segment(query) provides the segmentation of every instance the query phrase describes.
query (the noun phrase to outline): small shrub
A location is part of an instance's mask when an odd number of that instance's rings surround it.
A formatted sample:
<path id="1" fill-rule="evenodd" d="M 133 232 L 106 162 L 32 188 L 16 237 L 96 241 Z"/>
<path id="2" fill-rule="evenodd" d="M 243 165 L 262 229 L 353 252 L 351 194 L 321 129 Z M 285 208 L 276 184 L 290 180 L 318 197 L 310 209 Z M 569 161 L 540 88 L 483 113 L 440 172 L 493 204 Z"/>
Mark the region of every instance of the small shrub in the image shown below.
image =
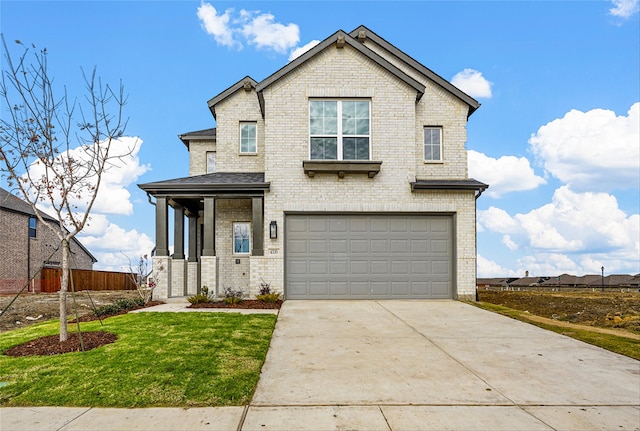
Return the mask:
<path id="1" fill-rule="evenodd" d="M 144 305 L 145 303 L 144 298 L 128 299 L 124 298 L 116 300 L 113 304 L 109 304 L 102 306 L 97 309 L 95 313 L 97 316 L 101 316 L 120 313 L 120 312 L 130 310 Z"/>
<path id="2" fill-rule="evenodd" d="M 260 288 L 259 293 L 256 297 L 257 300 L 270 303 L 275 303 L 280 297 L 280 293 L 271 290 L 271 283 L 268 283 L 263 280 L 260 284 Z"/>
<path id="3" fill-rule="evenodd" d="M 224 302 L 229 305 L 232 304 L 236 304 L 242 302 L 245 296 L 244 292 L 241 288 L 235 289 L 231 287 L 225 287 L 224 289 L 223 298 Z"/>
<path id="4" fill-rule="evenodd" d="M 192 304 L 209 303 L 213 301 L 212 295 L 209 293 L 208 288 L 207 286 L 202 286 L 201 291 L 201 293 L 195 295 L 187 298 L 190 303 Z"/>
<path id="5" fill-rule="evenodd" d="M 280 297 L 280 293 L 272 292 L 273 293 L 264 294 L 260 294 L 256 296 L 257 300 L 269 303 L 274 303 L 278 301 Z"/>

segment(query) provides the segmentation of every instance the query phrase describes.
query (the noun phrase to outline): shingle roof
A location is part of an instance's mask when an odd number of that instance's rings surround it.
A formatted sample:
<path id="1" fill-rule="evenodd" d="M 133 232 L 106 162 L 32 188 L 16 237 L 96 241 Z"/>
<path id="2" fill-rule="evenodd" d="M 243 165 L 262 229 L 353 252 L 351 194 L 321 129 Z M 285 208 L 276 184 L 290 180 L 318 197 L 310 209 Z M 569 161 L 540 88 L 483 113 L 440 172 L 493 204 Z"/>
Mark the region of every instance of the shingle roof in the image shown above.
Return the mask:
<path id="1" fill-rule="evenodd" d="M 145 191 L 153 194 L 160 193 L 170 193 L 177 192 L 191 194 L 197 194 L 205 192 L 255 192 L 269 190 L 271 184 L 264 181 L 264 173 L 260 172 L 238 173 L 226 173 L 220 172 L 161 181 L 143 184 L 139 184 L 138 187 Z"/>
<path id="2" fill-rule="evenodd" d="M 410 183 L 412 190 L 476 190 L 483 191 L 490 186 L 474 179 L 470 178 L 471 179 L 445 180 L 447 179 L 419 180 Z"/>
<path id="3" fill-rule="evenodd" d="M 0 209 L 5 209 L 14 212 L 32 216 L 36 215 L 31 205 L 30 204 L 2 188 L 0 188 Z M 97 262 L 97 259 L 91 253 L 77 238 L 73 237 L 72 240 L 91 258 L 93 262 Z M 52 221 L 57 223 L 56 219 L 47 214 L 42 211 L 38 210 L 39 213 L 43 219 Z"/>
<path id="4" fill-rule="evenodd" d="M 179 139 L 184 143 L 187 148 L 189 148 L 189 140 L 200 140 L 207 139 L 216 140 L 216 128 L 209 128 L 205 129 L 196 131 L 188 132 L 178 135 Z"/>

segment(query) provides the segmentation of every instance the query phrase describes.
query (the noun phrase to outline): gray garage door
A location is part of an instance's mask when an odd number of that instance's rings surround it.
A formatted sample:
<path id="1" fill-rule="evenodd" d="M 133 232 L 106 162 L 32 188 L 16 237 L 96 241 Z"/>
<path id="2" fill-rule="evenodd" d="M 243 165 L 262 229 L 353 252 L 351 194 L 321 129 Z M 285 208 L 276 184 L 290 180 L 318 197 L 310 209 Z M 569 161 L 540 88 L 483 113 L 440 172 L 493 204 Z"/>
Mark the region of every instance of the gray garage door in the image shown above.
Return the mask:
<path id="1" fill-rule="evenodd" d="M 367 214 L 363 215 L 298 214 L 286 216 L 285 241 L 285 265 L 286 281 L 285 294 L 287 299 L 431 299 L 452 298 L 453 225 L 452 216 Z"/>

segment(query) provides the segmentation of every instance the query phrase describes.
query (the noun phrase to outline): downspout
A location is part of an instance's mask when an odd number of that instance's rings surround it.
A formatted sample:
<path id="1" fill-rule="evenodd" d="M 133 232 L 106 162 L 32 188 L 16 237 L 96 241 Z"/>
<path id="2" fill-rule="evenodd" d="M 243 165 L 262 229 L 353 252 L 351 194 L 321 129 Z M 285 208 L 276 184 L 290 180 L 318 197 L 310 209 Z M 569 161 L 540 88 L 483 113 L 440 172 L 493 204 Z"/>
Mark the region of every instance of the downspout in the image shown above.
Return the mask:
<path id="1" fill-rule="evenodd" d="M 156 207 L 156 203 L 152 201 L 151 196 L 149 192 L 146 192 L 147 197 L 149 202 L 152 206 Z M 152 250 L 151 251 L 151 256 L 154 256 L 157 248 L 155 244 Z"/>
<path id="2" fill-rule="evenodd" d="M 27 289 L 27 292 L 29 292 L 32 286 L 31 273 L 30 275 L 31 269 L 31 245 L 30 224 L 31 220 L 30 216 L 28 220 L 27 241 L 27 278 L 29 281 L 29 285 Z"/>

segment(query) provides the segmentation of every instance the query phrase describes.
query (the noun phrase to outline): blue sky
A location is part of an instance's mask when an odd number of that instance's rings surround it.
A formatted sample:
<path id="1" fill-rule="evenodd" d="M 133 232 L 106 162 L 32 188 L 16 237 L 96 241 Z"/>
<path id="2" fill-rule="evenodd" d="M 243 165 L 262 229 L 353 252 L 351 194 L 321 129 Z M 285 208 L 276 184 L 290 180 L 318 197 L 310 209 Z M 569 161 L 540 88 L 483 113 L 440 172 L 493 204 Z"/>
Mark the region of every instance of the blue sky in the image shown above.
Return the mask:
<path id="1" fill-rule="evenodd" d="M 149 252 L 154 243 L 154 211 L 137 184 L 188 175 L 188 153 L 177 134 L 216 126 L 205 102 L 248 74 L 259 82 L 286 64 L 294 51 L 340 30 L 350 31 L 362 24 L 483 103 L 470 118 L 468 126 L 469 175 L 492 185 L 478 200 L 478 273 L 479 277 L 541 275 L 599 273 L 602 265 L 607 273 L 640 273 L 640 29 L 638 0 L 502 2 L 360 1 L 353 2 L 267 1 L 260 2 L 174 1 L 4 1 L 0 1 L 0 24 L 5 38 L 48 48 L 50 74 L 73 95 L 82 95 L 81 67 L 89 70 L 96 65 L 103 81 L 117 84 L 121 79 L 129 96 L 126 113 L 130 118 L 126 134 L 138 143 L 137 152 L 122 169 L 112 172 L 90 225 L 80 238 L 100 261 L 95 268 L 120 270 L 128 265 L 127 259 Z M 13 55 L 20 52 L 10 43 Z"/>

